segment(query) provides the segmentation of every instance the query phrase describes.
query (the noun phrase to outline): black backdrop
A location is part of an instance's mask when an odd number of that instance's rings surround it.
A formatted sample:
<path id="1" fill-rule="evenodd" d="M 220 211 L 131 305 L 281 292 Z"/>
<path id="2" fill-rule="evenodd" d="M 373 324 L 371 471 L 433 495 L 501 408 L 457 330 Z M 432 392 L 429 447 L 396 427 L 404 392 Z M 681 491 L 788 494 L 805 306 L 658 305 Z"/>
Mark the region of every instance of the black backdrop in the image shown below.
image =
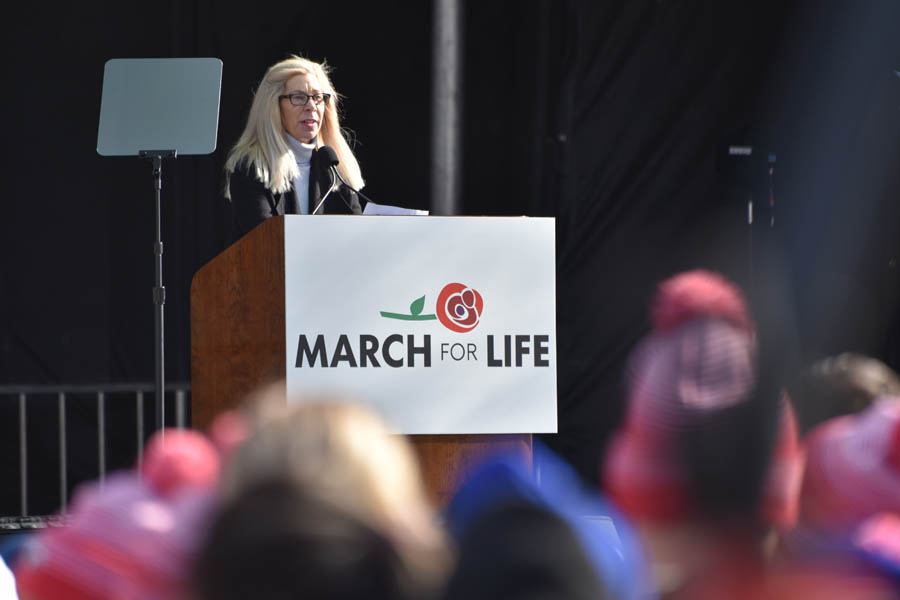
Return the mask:
<path id="1" fill-rule="evenodd" d="M 722 271 L 748 289 L 761 320 L 774 322 L 792 366 L 841 350 L 865 351 L 897 367 L 898 226 L 900 190 L 900 38 L 891 30 L 900 20 L 900 5 L 892 0 L 740 3 L 709 0 L 514 1 L 464 2 L 463 214 L 548 215 L 557 217 L 559 402 L 560 433 L 546 439 L 592 479 L 603 443 L 621 413 L 620 371 L 630 346 L 647 330 L 646 307 L 656 281 L 678 270 L 702 265 Z M 267 66 L 294 51 L 334 65 L 333 80 L 344 96 L 345 125 L 354 130 L 369 196 L 388 204 L 428 209 L 430 140 L 431 12 L 430 2 L 263 2 L 232 10 L 203 0 L 154 4 L 68 5 L 50 11 L 15 9 L 5 24 L 5 187 L 0 210 L 0 384 L 153 381 L 153 197 L 149 164 L 135 158 L 101 158 L 95 151 L 104 62 L 111 58 L 215 56 L 224 62 L 218 150 L 210 156 L 177 158 L 164 166 L 163 214 L 167 381 L 189 381 L 189 287 L 192 274 L 228 244 L 229 212 L 220 192 L 225 155 L 241 131 L 254 87 Z M 49 513 L 59 500 L 44 468 L 55 469 L 54 426 L 35 422 L 32 511 Z M 87 432 L 94 419 L 87 401 L 71 406 L 72 484 L 96 469 Z M 17 481 L 14 398 L 3 398 L 1 445 L 4 481 Z M 776 153 L 775 210 L 767 209 L 766 161 L 728 157 L 728 144 L 752 144 L 758 154 Z M 132 460 L 126 437 L 117 433 L 115 408 L 110 421 L 111 467 Z M 14 485 L 6 485 L 0 512 L 16 512 Z M 747 197 L 755 199 L 757 222 L 746 225 Z"/>

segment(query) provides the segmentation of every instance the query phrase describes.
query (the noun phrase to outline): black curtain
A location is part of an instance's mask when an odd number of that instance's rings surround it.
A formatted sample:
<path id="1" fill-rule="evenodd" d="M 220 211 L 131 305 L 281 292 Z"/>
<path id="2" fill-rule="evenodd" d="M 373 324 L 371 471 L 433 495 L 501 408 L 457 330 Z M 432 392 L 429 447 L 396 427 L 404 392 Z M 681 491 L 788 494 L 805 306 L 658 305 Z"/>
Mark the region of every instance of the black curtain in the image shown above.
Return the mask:
<path id="1" fill-rule="evenodd" d="M 786 359 L 796 365 L 841 350 L 863 351 L 897 365 L 897 243 L 900 137 L 900 38 L 892 34 L 900 4 L 887 0 L 859 4 L 847 0 L 737 3 L 708 0 L 464 2 L 463 210 L 470 215 L 536 215 L 556 217 L 560 433 L 545 438 L 592 481 L 605 440 L 622 415 L 621 372 L 629 349 L 648 330 L 647 305 L 657 281 L 679 270 L 701 266 L 719 270 L 745 287 L 759 319 L 783 334 Z M 149 164 L 136 158 L 101 158 L 95 151 L 104 62 L 111 58 L 215 56 L 224 61 L 218 148 L 211 156 L 183 156 L 164 165 L 163 218 L 167 381 L 190 380 L 189 291 L 192 274 L 227 246 L 230 214 L 221 193 L 223 160 L 244 125 L 253 90 L 267 66 L 293 52 L 329 62 L 343 99 L 344 124 L 354 131 L 369 197 L 387 204 L 427 209 L 429 189 L 431 54 L 431 3 L 265 2 L 237 11 L 195 0 L 135 9 L 124 4 L 61 6 L 50 16 L 20 9 L 8 20 L 6 75 L 7 186 L 0 210 L 0 383 L 150 382 L 153 378 L 153 190 Z M 57 504 L 53 399 L 33 414 L 32 512 L 49 513 Z M 133 459 L 132 407 L 110 408 L 110 467 L 123 466 Z M 15 398 L 3 398 L 2 440 L 4 481 L 18 481 Z M 96 474 L 92 440 L 75 432 L 71 484 Z M 73 400 L 69 424 L 81 433 L 96 422 L 90 399 Z M 17 488 L 8 484 L 0 501 L 3 515 L 17 512 Z M 728 145 L 753 146 L 752 159 L 728 154 Z M 749 200 L 753 200 L 755 222 L 746 223 Z"/>

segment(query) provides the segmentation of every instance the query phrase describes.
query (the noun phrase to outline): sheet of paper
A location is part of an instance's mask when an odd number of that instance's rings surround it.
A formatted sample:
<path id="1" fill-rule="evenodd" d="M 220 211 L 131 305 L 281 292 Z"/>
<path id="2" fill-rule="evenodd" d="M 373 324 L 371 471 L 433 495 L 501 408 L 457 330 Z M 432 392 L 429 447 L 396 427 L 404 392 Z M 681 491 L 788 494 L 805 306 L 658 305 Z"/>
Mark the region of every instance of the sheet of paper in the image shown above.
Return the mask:
<path id="1" fill-rule="evenodd" d="M 405 216 L 428 215 L 429 211 L 405 208 L 387 205 L 383 205 L 372 202 L 368 202 L 363 213 L 365 215 L 400 215 Z"/>

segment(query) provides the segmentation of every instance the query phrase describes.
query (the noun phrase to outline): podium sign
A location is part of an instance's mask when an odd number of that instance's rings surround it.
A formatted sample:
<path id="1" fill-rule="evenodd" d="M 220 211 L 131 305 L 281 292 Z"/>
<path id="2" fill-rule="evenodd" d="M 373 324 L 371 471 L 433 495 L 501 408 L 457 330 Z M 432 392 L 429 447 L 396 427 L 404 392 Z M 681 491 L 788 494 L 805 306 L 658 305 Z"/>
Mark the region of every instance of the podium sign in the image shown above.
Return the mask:
<path id="1" fill-rule="evenodd" d="M 554 220 L 545 218 L 441 217 L 356 217 L 326 216 L 288 216 L 284 218 L 285 363 L 288 398 L 329 389 L 346 390 L 369 402 L 403 434 L 542 433 L 557 431 Z"/>

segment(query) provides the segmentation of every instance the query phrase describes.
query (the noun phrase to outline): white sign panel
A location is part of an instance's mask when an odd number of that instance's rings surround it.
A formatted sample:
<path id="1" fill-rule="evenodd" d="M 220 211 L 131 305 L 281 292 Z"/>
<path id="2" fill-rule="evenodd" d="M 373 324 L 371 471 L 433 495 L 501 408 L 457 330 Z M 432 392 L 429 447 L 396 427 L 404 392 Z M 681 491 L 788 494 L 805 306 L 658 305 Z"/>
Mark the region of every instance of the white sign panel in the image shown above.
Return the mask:
<path id="1" fill-rule="evenodd" d="M 285 218 L 286 390 L 291 397 L 322 390 L 344 390 L 370 403 L 402 433 L 541 433 L 557 431 L 555 295 L 555 235 L 553 218 L 530 218 L 383 216 L 360 217 L 336 216 L 289 216 Z"/>

